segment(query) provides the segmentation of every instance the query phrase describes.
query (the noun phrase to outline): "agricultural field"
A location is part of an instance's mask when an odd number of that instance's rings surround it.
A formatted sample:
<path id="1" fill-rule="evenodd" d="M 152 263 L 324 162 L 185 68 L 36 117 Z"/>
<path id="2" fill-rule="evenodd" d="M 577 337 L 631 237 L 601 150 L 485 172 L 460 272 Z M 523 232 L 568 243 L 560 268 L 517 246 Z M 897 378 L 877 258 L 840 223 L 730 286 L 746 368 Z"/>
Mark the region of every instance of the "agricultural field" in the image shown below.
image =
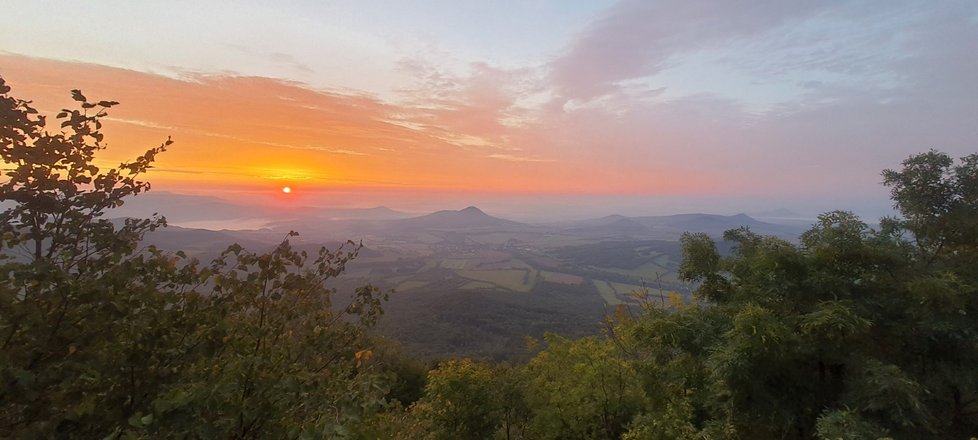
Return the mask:
<path id="1" fill-rule="evenodd" d="M 443 268 L 456 270 L 463 269 L 467 266 L 469 260 L 463 259 L 446 259 L 441 261 L 441 267 Z"/>
<path id="2" fill-rule="evenodd" d="M 593 283 L 597 289 L 599 293 L 604 300 L 607 305 L 612 306 L 616 306 L 623 303 L 616 295 L 616 291 L 612 285 L 605 281 L 601 280 L 593 280 Z"/>
<path id="3" fill-rule="evenodd" d="M 643 287 L 639 285 L 629 284 L 617 282 L 608 282 L 611 286 L 619 296 L 626 297 L 631 297 L 633 293 L 640 292 L 643 290 Z"/>
<path id="4" fill-rule="evenodd" d="M 408 280 L 400 283 L 394 289 L 399 292 L 403 292 L 415 289 L 421 288 L 430 284 L 428 281 L 412 280 Z"/>
<path id="5" fill-rule="evenodd" d="M 665 277 L 669 275 L 671 270 L 655 262 L 649 262 L 631 269 L 627 269 L 612 267 L 595 267 L 595 269 L 604 270 L 629 276 L 641 278 L 647 280 L 654 280 L 658 277 Z"/>
<path id="6" fill-rule="evenodd" d="M 540 271 L 541 276 L 544 281 L 558 284 L 579 285 L 584 282 L 584 278 L 580 276 L 570 274 L 547 271 Z"/>
<path id="7" fill-rule="evenodd" d="M 496 289 L 499 287 L 489 282 L 481 281 L 468 281 L 459 288 L 467 290 L 492 289 Z"/>
<path id="8" fill-rule="evenodd" d="M 536 280 L 536 271 L 528 270 L 506 269 L 504 270 L 459 270 L 455 272 L 462 277 L 477 281 L 483 281 L 505 289 L 517 292 L 530 292 L 534 287 Z"/>
<path id="9" fill-rule="evenodd" d="M 670 296 L 661 294 L 657 289 L 681 292 L 679 300 L 688 295 L 688 288 L 674 279 L 679 259 L 677 243 L 653 240 L 623 241 L 603 241 L 561 234 L 466 233 L 453 230 L 449 233 L 436 232 L 429 235 L 430 242 L 406 245 L 403 241 L 377 243 L 370 258 L 359 259 L 349 266 L 343 284 L 351 287 L 368 282 L 382 288 L 396 290 L 387 304 L 382 332 L 405 344 L 407 349 L 424 356 L 441 353 L 511 359 L 523 355 L 515 347 L 520 346 L 523 336 L 539 337 L 546 332 L 592 334 L 599 331 L 602 318 L 612 308 L 639 304 L 631 292 L 649 286 L 647 301 L 654 306 L 670 307 L 674 301 Z"/>
<path id="10" fill-rule="evenodd" d="M 524 270 L 534 270 L 534 268 L 528 264 L 518 259 L 507 259 L 502 261 L 483 263 L 477 266 L 479 270 L 505 270 L 509 269 Z"/>

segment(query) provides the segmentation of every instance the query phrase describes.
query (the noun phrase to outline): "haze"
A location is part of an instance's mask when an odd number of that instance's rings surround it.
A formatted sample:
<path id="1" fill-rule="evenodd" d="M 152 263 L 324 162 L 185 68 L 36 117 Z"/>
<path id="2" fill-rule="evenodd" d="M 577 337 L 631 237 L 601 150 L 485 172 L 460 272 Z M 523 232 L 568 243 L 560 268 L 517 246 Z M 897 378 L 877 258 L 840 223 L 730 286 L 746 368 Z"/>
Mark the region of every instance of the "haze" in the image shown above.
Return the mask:
<path id="1" fill-rule="evenodd" d="M 406 2 L 86 2 L 13 2 L 4 7 L 5 24 L 0 36 L 0 72 L 19 96 L 30 97 L 41 110 L 52 113 L 71 104 L 67 91 L 76 87 L 92 98 L 118 100 L 105 131 L 111 145 L 100 160 L 110 167 L 171 136 L 176 142 L 148 177 L 157 192 L 217 197 L 269 211 L 302 206 L 357 208 L 380 206 L 416 213 L 474 205 L 509 218 L 551 220 L 609 214 L 642 215 L 693 212 L 728 214 L 787 208 L 806 218 L 829 209 L 849 209 L 872 218 L 890 211 L 879 174 L 914 153 L 936 148 L 958 157 L 973 152 L 978 132 L 978 3 L 971 1 L 839 1 L 835 2 L 543 1 L 505 2 L 438 1 Z"/>

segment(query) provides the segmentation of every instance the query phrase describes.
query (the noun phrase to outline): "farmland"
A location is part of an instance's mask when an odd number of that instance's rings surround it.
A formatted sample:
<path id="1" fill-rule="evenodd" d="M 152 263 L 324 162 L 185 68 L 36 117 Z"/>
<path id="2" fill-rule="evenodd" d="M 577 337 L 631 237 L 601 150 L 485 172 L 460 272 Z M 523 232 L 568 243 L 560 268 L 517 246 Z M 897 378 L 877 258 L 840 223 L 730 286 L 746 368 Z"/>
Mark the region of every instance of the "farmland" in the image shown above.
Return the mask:
<path id="1" fill-rule="evenodd" d="M 593 335 L 601 332 L 603 320 L 616 308 L 635 308 L 644 306 L 671 307 L 689 298 L 692 286 L 679 282 L 676 271 L 681 260 L 679 236 L 684 227 L 703 225 L 701 230 L 715 237 L 724 230 L 740 226 L 743 222 L 778 233 L 782 229 L 741 216 L 686 215 L 677 217 L 637 218 L 623 222 L 621 216 L 558 224 L 524 224 L 492 217 L 473 207 L 460 211 L 441 211 L 425 216 L 394 220 L 322 221 L 278 224 L 277 229 L 303 231 L 294 241 L 299 248 L 312 253 L 324 244 L 333 250 L 348 238 L 364 243 L 357 259 L 349 263 L 333 285 L 342 296 L 367 283 L 393 293 L 384 307 L 385 315 L 378 327 L 380 334 L 395 340 L 409 353 L 428 359 L 456 356 L 515 361 L 526 354 L 521 349 L 523 337 L 541 338 L 548 331 L 571 337 Z M 202 243 L 237 240 L 260 249 L 262 240 L 279 240 L 282 234 L 273 230 L 242 233 L 186 230 L 158 236 L 158 246 L 189 242 Z M 729 244 L 720 243 L 721 252 L 727 252 Z M 220 249 L 201 249 L 216 255 Z"/>
<path id="2" fill-rule="evenodd" d="M 675 272 L 679 258 L 677 242 L 652 240 L 628 241 L 555 234 L 502 234 L 498 232 L 429 232 L 425 246 L 411 240 L 383 239 L 383 245 L 373 246 L 366 239 L 364 245 L 380 254 L 351 263 L 341 283 L 351 286 L 368 282 L 379 287 L 397 291 L 386 307 L 387 311 L 380 330 L 401 342 L 406 349 L 419 356 L 457 355 L 510 360 L 522 355 L 513 348 L 522 346 L 521 338 L 525 336 L 540 337 L 548 331 L 571 335 L 586 335 L 598 332 L 603 317 L 618 305 L 637 306 L 639 301 L 632 292 L 646 287 L 652 301 L 659 302 L 659 289 L 678 292 L 681 298 L 689 295 L 689 287 L 676 281 Z"/>

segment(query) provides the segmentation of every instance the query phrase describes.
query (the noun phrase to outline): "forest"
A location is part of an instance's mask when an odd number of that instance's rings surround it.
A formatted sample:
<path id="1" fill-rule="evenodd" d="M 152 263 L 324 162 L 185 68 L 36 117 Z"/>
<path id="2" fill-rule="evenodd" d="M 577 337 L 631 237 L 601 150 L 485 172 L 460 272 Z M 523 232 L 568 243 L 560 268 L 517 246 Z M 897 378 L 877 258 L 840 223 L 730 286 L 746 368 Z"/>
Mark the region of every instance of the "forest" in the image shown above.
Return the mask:
<path id="1" fill-rule="evenodd" d="M 691 298 L 636 295 L 637 306 L 620 305 L 603 321 L 601 335 L 573 339 L 554 334 L 525 340 L 526 362 L 501 363 L 461 358 L 428 363 L 415 359 L 375 332 L 390 291 L 367 284 L 348 291 L 333 284 L 362 248 L 356 241 L 312 252 L 292 246 L 293 232 L 271 251 L 258 251 L 233 244 L 210 262 L 142 242 L 145 234 L 166 226 L 166 218 L 111 220 L 110 211 L 151 188 L 144 175 L 172 143 L 169 139 L 117 168 L 103 169 L 93 163 L 106 144 L 101 125 L 116 102 L 91 100 L 77 90 L 70 92 L 76 106 L 57 113 L 54 125 L 0 79 L 0 156 L 3 162 L 0 274 L 0 438 L 451 439 L 966 439 L 978 433 L 978 153 L 957 159 L 935 150 L 908 157 L 899 169 L 881 173 L 899 216 L 881 219 L 875 228 L 847 211 L 827 212 L 795 241 L 736 228 L 717 238 L 701 232 L 682 235 L 678 279 L 696 286 Z M 601 260 L 633 256 L 594 254 Z"/>

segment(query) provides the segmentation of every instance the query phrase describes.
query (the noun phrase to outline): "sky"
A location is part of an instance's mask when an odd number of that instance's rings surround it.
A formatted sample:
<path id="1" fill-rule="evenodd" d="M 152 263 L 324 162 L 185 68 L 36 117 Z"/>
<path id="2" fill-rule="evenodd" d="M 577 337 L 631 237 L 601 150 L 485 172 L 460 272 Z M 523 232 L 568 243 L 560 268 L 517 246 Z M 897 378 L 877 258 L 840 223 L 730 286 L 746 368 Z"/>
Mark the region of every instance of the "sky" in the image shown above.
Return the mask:
<path id="1" fill-rule="evenodd" d="M 958 157 L 978 151 L 978 1 L 609 0 L 441 1 L 258 1 L 78 2 L 40 1 L 7 3 L 0 39 L 0 72 L 18 97 L 32 100 L 45 113 L 72 105 L 68 90 L 78 88 L 91 98 L 121 101 L 105 122 L 109 147 L 99 160 L 113 165 L 171 137 L 175 142 L 148 177 L 158 191 L 210 195 L 253 202 L 367 207 L 381 204 L 409 210 L 460 208 L 474 203 L 522 216 L 608 211 L 636 214 L 700 211 L 723 213 L 788 208 L 807 215 L 831 209 L 848 209 L 873 217 L 890 208 L 879 171 L 898 167 L 907 156 L 934 148 Z"/>

